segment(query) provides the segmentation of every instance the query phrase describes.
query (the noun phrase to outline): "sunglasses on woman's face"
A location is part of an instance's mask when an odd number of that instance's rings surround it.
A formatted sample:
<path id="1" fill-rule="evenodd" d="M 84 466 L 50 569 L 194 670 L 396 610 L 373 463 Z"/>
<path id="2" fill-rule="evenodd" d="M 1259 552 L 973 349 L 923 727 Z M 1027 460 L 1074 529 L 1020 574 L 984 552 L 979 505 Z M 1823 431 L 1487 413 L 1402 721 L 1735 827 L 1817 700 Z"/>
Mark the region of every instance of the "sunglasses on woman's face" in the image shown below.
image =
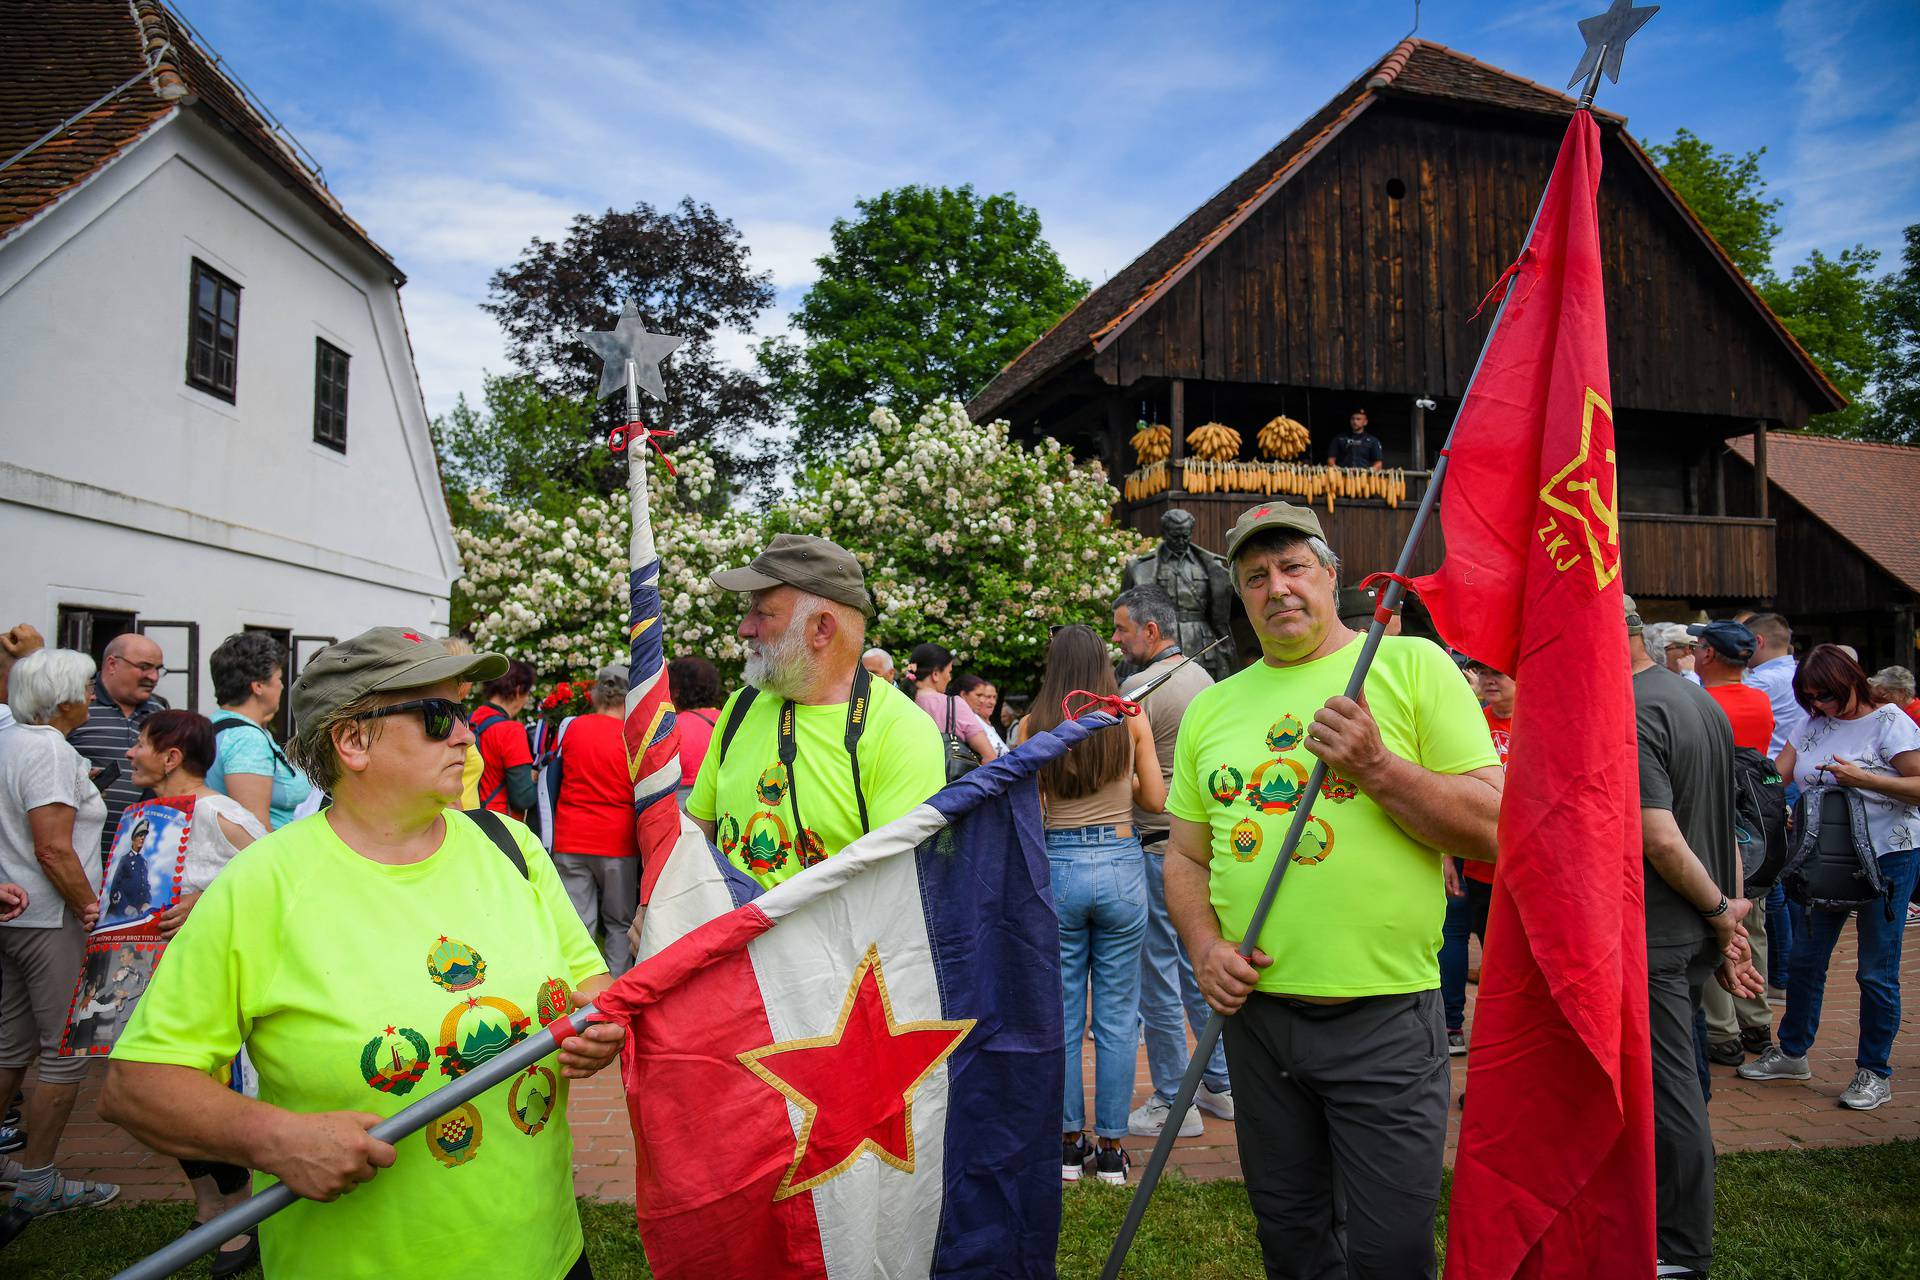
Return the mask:
<path id="1" fill-rule="evenodd" d="M 361 714 L 355 719 L 366 720 L 418 711 L 421 715 L 423 728 L 427 738 L 433 741 L 444 741 L 451 735 L 455 721 L 465 724 L 468 720 L 468 711 L 457 702 L 443 698 L 425 698 L 400 703 Z"/>
<path id="2" fill-rule="evenodd" d="M 1811 693 L 1808 700 L 1815 705 L 1830 705 L 1838 708 L 1845 705 L 1846 697 L 1829 693 Z"/>

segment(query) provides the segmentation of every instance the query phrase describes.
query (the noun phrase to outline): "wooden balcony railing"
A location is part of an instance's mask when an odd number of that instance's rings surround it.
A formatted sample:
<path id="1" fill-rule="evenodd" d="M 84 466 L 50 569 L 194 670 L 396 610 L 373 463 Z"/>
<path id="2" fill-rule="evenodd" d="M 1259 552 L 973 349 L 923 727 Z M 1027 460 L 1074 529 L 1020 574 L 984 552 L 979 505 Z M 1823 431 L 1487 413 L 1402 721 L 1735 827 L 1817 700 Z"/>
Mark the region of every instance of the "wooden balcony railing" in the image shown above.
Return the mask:
<path id="1" fill-rule="evenodd" d="M 1770 520 L 1625 512 L 1620 516 L 1625 589 L 1638 597 L 1757 601 L 1775 594 L 1774 521 Z M 1336 500 L 1330 513 L 1324 502 L 1315 506 L 1329 539 L 1345 566 L 1343 581 L 1356 582 L 1367 573 L 1391 568 L 1411 528 L 1420 490 L 1416 484 L 1411 497 L 1396 509 L 1371 500 Z M 1195 516 L 1195 542 L 1217 552 L 1224 548 L 1226 534 L 1242 511 L 1264 499 L 1256 495 L 1224 494 L 1161 496 L 1115 506 L 1116 518 L 1148 535 L 1158 536 L 1162 513 L 1176 505 Z M 1425 531 L 1415 561 L 1415 573 L 1431 572 L 1441 560 L 1443 545 L 1437 517 Z"/>

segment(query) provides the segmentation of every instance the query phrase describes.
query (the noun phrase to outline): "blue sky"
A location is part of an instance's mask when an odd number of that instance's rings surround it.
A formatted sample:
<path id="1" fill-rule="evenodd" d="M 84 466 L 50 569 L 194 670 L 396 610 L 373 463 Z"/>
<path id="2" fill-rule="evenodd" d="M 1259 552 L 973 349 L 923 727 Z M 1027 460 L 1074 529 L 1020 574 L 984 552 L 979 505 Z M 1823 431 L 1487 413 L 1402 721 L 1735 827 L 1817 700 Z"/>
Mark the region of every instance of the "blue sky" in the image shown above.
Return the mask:
<path id="1" fill-rule="evenodd" d="M 1097 282 L 1123 265 L 1397 43 L 1413 21 L 1408 2 L 962 3 L 694 3 L 339 0 L 323 5 L 237 0 L 174 0 L 211 43 L 321 161 L 332 189 L 410 276 L 404 299 L 428 405 L 437 414 L 507 364 L 497 326 L 479 309 L 488 277 L 536 235 L 557 237 L 573 213 L 695 196 L 735 221 L 780 294 L 761 331 L 777 333 L 811 277 L 830 225 L 860 197 L 909 182 L 1013 192 L 1041 213 L 1046 233 L 1072 270 Z M 1768 148 L 1762 171 L 1783 206 L 1779 266 L 1860 241 L 1896 257 L 1902 226 L 1920 218 L 1920 7 L 1911 0 L 1787 0 L 1782 3 L 1668 3 L 1629 48 L 1622 85 L 1603 84 L 1600 100 L 1648 142 L 1686 126 L 1724 149 Z M 1428 0 L 1419 34 L 1538 81 L 1563 85 L 1582 51 L 1575 23 L 1607 0 Z M 740 334 L 722 347 L 744 360 L 751 338 Z"/>

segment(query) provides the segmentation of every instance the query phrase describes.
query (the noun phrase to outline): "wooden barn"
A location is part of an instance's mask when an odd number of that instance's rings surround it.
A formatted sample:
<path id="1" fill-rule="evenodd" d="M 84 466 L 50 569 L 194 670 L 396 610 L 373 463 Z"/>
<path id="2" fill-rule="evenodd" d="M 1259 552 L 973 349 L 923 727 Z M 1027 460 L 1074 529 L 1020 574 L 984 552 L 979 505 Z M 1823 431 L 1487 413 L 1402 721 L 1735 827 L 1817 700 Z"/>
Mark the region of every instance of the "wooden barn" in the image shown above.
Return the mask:
<path id="1" fill-rule="evenodd" d="M 1323 520 L 1354 575 L 1392 566 L 1428 470 L 1454 417 L 1495 308 L 1475 308 L 1520 249 L 1574 104 L 1567 96 L 1428 41 L 1406 40 L 1011 361 L 968 406 L 976 420 L 1006 417 L 1019 435 L 1051 434 L 1106 462 L 1116 481 L 1137 465 L 1128 441 L 1139 421 L 1171 426 L 1171 488 L 1117 507 L 1122 519 L 1149 533 L 1173 504 L 1196 515 L 1196 541 L 1215 550 L 1251 493 L 1183 493 L 1180 452 L 1188 430 L 1213 420 L 1240 430 L 1247 460 L 1259 426 L 1283 412 L 1311 428 L 1310 461 L 1326 462 L 1328 443 L 1355 408 L 1367 409 L 1390 466 L 1407 469 L 1409 501 L 1340 500 Z M 1780 590 L 1766 477 L 1768 432 L 1795 428 L 1846 403 L 1659 174 L 1619 116 L 1600 111 L 1604 167 L 1600 207 L 1627 590 L 1652 607 L 1673 613 L 1774 599 Z M 1727 442 L 1743 436 L 1759 465 L 1743 502 Z M 1423 546 L 1423 570 L 1438 561 L 1437 527 Z"/>
<path id="2" fill-rule="evenodd" d="M 1776 524 L 1777 583 L 1773 604 L 1793 622 L 1797 648 L 1825 641 L 1853 645 L 1870 671 L 1888 664 L 1916 667 L 1915 612 L 1920 603 L 1920 540 L 1915 533 L 1914 496 L 1920 493 L 1920 448 L 1806 435 L 1780 435 L 1769 438 L 1767 512 Z M 1729 473 L 1734 511 L 1751 514 L 1752 441 L 1732 441 Z"/>

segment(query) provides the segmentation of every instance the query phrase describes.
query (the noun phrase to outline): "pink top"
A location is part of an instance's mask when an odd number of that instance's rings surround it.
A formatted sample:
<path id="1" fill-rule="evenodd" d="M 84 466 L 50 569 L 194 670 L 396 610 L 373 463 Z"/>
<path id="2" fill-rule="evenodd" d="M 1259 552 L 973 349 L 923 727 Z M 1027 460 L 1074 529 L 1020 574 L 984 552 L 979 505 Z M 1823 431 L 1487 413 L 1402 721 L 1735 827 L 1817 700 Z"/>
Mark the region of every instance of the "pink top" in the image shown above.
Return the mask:
<path id="1" fill-rule="evenodd" d="M 711 742 L 718 713 L 711 707 L 678 712 L 676 717 L 680 735 L 681 787 L 690 787 L 697 776 Z"/>
<path id="2" fill-rule="evenodd" d="M 985 726 L 966 699 L 955 696 L 953 700 L 953 721 L 955 734 L 963 741 L 976 732 L 985 732 Z M 948 695 L 921 687 L 916 694 L 915 701 L 920 708 L 931 716 L 942 733 L 946 731 L 948 712 Z"/>

